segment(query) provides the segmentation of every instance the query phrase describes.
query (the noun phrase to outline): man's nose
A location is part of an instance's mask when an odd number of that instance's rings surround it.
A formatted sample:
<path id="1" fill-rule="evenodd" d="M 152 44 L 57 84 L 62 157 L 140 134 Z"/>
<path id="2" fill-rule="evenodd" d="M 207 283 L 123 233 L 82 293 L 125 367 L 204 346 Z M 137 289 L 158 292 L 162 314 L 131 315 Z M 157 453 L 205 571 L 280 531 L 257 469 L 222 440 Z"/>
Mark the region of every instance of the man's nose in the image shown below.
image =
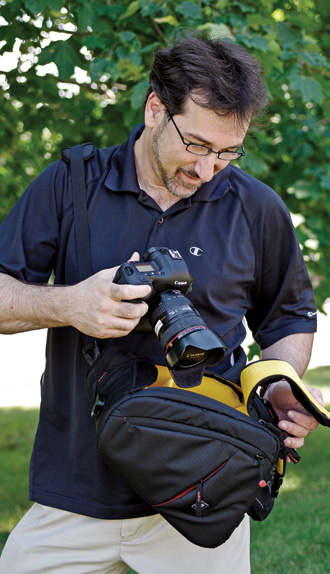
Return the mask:
<path id="1" fill-rule="evenodd" d="M 195 164 L 194 168 L 199 177 L 202 181 L 207 182 L 211 180 L 215 174 L 222 170 L 227 166 L 229 162 L 218 159 L 217 155 L 210 153 L 209 155 L 203 156 L 199 156 Z"/>

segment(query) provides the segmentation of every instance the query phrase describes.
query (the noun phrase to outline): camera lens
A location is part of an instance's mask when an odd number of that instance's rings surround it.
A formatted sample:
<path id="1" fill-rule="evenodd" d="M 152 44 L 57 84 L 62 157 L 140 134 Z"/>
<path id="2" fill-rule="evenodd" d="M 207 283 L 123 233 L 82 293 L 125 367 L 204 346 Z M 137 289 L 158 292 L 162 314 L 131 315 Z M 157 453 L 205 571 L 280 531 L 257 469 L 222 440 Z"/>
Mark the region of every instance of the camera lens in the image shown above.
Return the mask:
<path id="1" fill-rule="evenodd" d="M 217 334 L 209 329 L 189 299 L 176 289 L 159 293 L 150 301 L 148 316 L 152 327 L 166 353 L 166 361 L 169 369 L 186 369 L 203 363 L 210 366 L 217 365 L 223 358 L 226 346 Z"/>

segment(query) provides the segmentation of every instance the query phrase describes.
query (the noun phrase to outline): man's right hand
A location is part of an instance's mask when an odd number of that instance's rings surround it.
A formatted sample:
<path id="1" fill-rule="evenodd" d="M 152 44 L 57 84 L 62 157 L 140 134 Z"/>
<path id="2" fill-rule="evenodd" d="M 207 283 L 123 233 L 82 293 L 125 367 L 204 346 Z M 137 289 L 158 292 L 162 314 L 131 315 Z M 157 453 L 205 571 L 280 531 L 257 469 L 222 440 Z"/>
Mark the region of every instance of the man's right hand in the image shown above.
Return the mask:
<path id="1" fill-rule="evenodd" d="M 148 305 L 144 302 L 131 304 L 128 300 L 141 299 L 150 293 L 150 287 L 143 285 L 138 286 L 130 285 L 121 285 L 113 283 L 117 268 L 102 270 L 79 284 L 68 288 L 67 299 L 71 297 L 72 302 L 69 306 L 69 323 L 87 335 L 98 338 L 115 338 L 124 336 L 133 330 L 148 310 Z"/>
<path id="2" fill-rule="evenodd" d="M 110 338 L 123 337 L 133 330 L 148 309 L 146 302 L 136 303 L 130 303 L 129 300 L 142 299 L 151 292 L 148 286 L 121 285 L 113 283 L 117 267 L 103 270 L 81 282 L 70 286 L 57 286 L 35 285 L 22 282 L 8 275 L 0 273 L 0 333 L 15 333 L 38 329 L 71 326 L 90 336 L 98 338 Z M 136 261 L 140 258 L 136 252 L 131 259 Z"/>

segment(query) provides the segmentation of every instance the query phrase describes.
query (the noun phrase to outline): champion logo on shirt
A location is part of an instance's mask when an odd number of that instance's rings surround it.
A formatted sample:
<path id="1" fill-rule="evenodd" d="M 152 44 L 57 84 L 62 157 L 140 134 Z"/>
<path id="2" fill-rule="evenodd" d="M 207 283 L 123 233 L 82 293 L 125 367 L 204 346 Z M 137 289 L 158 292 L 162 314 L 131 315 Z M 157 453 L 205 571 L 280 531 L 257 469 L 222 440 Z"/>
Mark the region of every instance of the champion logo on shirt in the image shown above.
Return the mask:
<path id="1" fill-rule="evenodd" d="M 195 256 L 201 256 L 203 254 L 203 250 L 201 248 L 194 246 L 189 249 L 189 251 L 190 253 Z"/>

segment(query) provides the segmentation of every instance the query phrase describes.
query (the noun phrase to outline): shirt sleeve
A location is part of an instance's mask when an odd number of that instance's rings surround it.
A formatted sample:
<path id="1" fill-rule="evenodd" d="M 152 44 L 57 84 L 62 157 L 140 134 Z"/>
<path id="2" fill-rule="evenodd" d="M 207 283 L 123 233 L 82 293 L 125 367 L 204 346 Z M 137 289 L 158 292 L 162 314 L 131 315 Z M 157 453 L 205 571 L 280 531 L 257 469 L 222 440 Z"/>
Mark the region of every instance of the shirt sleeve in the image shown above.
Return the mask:
<path id="1" fill-rule="evenodd" d="M 253 225 L 253 234 L 257 261 L 255 283 L 251 292 L 251 307 L 246 316 L 247 322 L 258 345 L 263 349 L 289 335 L 302 332 L 311 333 L 316 332 L 316 318 L 317 312 L 311 283 L 289 212 L 280 197 L 274 193 L 264 201 L 264 205 Z"/>
<path id="2" fill-rule="evenodd" d="M 21 281 L 43 284 L 47 283 L 55 264 L 59 237 L 61 201 L 61 196 L 65 187 L 65 169 L 62 162 L 58 161 L 50 166 L 36 178 L 26 190 L 0 226 L 0 272 L 8 274 Z"/>

